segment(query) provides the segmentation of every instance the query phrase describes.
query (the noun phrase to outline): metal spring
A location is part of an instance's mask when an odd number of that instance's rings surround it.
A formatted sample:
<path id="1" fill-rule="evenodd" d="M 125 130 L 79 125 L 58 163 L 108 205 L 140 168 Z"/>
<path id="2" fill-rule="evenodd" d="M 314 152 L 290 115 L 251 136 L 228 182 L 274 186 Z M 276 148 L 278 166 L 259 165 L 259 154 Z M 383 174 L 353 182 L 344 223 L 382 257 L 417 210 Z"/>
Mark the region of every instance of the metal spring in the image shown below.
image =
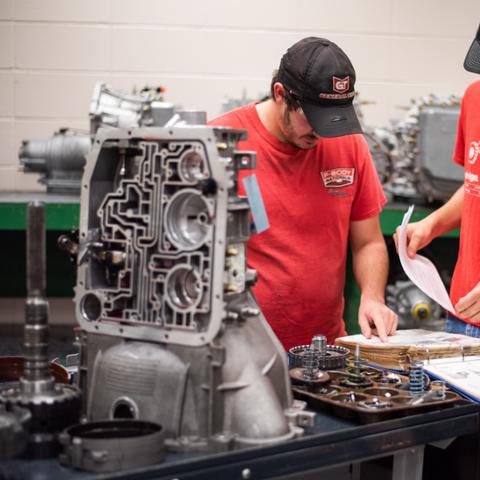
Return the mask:
<path id="1" fill-rule="evenodd" d="M 409 374 L 409 389 L 411 393 L 415 395 L 422 394 L 424 391 L 424 378 L 423 363 L 419 361 L 415 361 L 411 366 Z"/>

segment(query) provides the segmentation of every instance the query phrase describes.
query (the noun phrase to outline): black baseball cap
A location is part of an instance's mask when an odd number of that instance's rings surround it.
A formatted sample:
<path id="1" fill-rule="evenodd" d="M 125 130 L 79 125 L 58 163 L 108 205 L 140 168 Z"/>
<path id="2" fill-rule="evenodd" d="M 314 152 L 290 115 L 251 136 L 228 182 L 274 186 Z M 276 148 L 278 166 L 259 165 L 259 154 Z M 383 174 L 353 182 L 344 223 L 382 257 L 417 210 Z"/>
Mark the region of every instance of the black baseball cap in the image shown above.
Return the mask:
<path id="1" fill-rule="evenodd" d="M 353 105 L 353 100 L 355 96 L 354 88 L 356 77 L 354 68 L 346 54 L 335 43 L 323 38 L 309 37 L 301 40 L 288 49 L 282 58 L 278 72 L 278 80 L 300 105 L 314 131 L 321 137 L 335 137 L 358 133 L 363 133 Z"/>
<path id="2" fill-rule="evenodd" d="M 480 25 L 477 31 L 476 36 L 471 45 L 467 53 L 464 63 L 464 68 L 468 71 L 474 73 L 480 74 Z"/>

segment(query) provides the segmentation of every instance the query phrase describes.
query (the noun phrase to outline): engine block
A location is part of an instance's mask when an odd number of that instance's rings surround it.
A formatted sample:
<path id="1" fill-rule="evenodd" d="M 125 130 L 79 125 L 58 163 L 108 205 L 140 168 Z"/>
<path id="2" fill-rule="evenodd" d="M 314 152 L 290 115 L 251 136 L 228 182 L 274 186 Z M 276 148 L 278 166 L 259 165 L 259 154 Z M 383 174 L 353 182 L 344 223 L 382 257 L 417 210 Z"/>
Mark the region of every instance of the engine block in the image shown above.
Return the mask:
<path id="1" fill-rule="evenodd" d="M 90 208 L 82 213 L 80 238 L 84 239 L 77 288 L 77 317 L 84 330 L 143 338 L 147 328 L 153 340 L 200 345 L 209 341 L 217 334 L 223 315 L 225 246 L 227 242 L 227 216 L 218 213 L 227 209 L 228 190 L 237 186 L 227 169 L 207 160 L 217 154 L 216 139 L 213 130 L 199 129 L 176 128 L 175 139 L 167 140 L 174 130 L 158 130 L 148 132 L 148 141 L 141 131 L 126 131 L 117 137 L 100 139 L 90 155 L 99 157 L 95 169 L 86 169 L 82 202 L 88 202 Z M 242 229 L 238 241 L 243 242 L 249 235 L 248 203 L 235 202 L 235 230 Z M 235 291 L 240 293 L 245 287 L 245 262 L 236 266 Z M 243 153 L 241 157 L 245 167 L 253 166 L 254 156 Z M 243 255 L 244 243 L 228 245 Z M 238 157 L 224 157 L 223 163 L 239 163 Z M 237 138 L 238 133 L 229 133 L 230 137 Z M 193 141 L 192 136 L 202 138 Z"/>
<path id="2" fill-rule="evenodd" d="M 224 128 L 185 125 L 166 128 L 100 129 L 88 157 L 82 184 L 77 281 L 75 297 L 77 320 L 83 330 L 79 382 L 85 394 L 85 410 L 89 420 L 132 418 L 160 423 L 165 428 L 167 445 L 175 449 L 227 449 L 283 440 L 298 435 L 301 430 L 292 423 L 291 396 L 285 352 L 264 318 L 250 290 L 256 279 L 256 272 L 247 267 L 246 244 L 251 232 L 250 210 L 247 198 L 237 195 L 239 178 L 255 166 L 255 153 L 236 151 L 237 142 L 245 137 L 245 132 Z"/>

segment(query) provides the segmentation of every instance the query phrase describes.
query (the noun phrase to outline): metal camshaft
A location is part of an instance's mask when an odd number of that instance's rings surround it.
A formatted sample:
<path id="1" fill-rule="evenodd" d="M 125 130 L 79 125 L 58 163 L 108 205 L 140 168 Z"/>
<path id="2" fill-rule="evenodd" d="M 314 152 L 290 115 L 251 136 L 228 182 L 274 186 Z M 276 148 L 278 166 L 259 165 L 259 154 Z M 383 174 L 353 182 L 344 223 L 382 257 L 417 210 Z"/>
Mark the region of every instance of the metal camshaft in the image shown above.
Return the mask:
<path id="1" fill-rule="evenodd" d="M 59 448 L 57 433 L 66 427 L 78 421 L 80 410 L 80 394 L 77 388 L 67 384 L 56 384 L 50 372 L 48 356 L 49 333 L 48 328 L 48 303 L 45 297 L 46 276 L 45 271 L 45 240 L 44 207 L 41 202 L 33 202 L 28 205 L 27 244 L 27 296 L 24 335 L 24 347 L 25 355 L 24 372 L 17 386 L 0 391 L 0 402 L 10 407 L 19 406 L 27 408 L 31 412 L 30 433 L 26 455 L 32 458 L 43 458 L 56 455 Z"/>

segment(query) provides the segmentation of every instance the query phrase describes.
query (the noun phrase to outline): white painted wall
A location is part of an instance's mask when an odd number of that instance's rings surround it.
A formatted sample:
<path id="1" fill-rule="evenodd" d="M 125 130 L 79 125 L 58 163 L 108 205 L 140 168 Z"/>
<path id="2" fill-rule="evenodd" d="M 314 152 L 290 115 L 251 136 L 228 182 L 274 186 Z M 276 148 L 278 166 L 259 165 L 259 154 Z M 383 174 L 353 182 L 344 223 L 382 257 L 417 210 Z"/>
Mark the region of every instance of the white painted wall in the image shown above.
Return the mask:
<path id="1" fill-rule="evenodd" d="M 0 0 L 0 190 L 39 190 L 35 175 L 19 173 L 17 155 L 22 138 L 47 138 L 61 125 L 88 129 L 88 107 L 94 83 L 99 80 L 107 81 L 114 87 L 130 91 L 133 86 L 162 85 L 167 88 L 166 99 L 188 108 L 207 110 L 209 117 L 217 116 L 226 97 L 241 97 L 244 90 L 251 98 L 267 91 L 271 74 L 286 48 L 302 37 L 310 35 L 324 36 L 338 43 L 348 54 L 357 69 L 359 98 L 377 103 L 363 107 L 367 123 L 379 126 L 404 113 L 397 107 L 407 105 L 412 97 L 430 93 L 459 95 L 476 76 L 463 71 L 463 59 L 480 20 L 480 4 L 475 0 L 347 0 L 337 2 L 326 0 L 176 0 Z"/>

